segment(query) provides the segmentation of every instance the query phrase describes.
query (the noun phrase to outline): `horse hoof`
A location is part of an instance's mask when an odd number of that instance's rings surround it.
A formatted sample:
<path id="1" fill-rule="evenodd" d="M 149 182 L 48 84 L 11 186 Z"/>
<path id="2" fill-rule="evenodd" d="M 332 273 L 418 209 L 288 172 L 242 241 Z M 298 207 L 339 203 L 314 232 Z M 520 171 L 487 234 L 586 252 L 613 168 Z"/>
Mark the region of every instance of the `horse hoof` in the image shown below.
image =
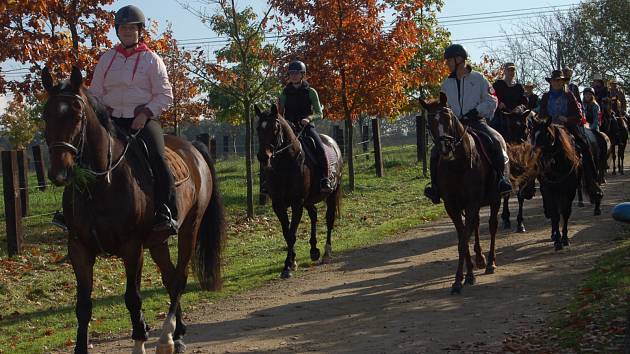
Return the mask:
<path id="1" fill-rule="evenodd" d="M 561 242 L 556 242 L 555 241 L 554 246 L 555 251 L 559 251 L 563 249 L 563 246 Z"/>
<path id="2" fill-rule="evenodd" d="M 586 205 L 584 203 L 580 201 L 579 203 L 578 201 L 578 207 L 583 207 Z"/>
<path id="3" fill-rule="evenodd" d="M 482 257 L 477 257 L 475 261 L 476 267 L 478 269 L 483 269 L 487 266 L 485 257 L 481 256 Z"/>
<path id="4" fill-rule="evenodd" d="M 282 279 L 288 279 L 292 277 L 292 274 L 290 270 L 286 269 L 282 271 L 281 276 Z"/>
<path id="5" fill-rule="evenodd" d="M 326 254 L 322 257 L 321 264 L 330 264 L 334 261 L 333 260 L 332 256 Z"/>
<path id="6" fill-rule="evenodd" d="M 457 295 L 461 294 L 462 289 L 462 285 L 461 282 L 457 282 L 452 285 L 451 294 L 452 295 Z"/>
<path id="7" fill-rule="evenodd" d="M 487 265 L 485 273 L 486 274 L 494 274 L 496 269 L 496 266 L 495 266 L 491 264 Z"/>
<path id="8" fill-rule="evenodd" d="M 313 248 L 315 249 L 311 249 L 310 253 L 310 257 L 312 261 L 317 261 L 320 257 L 320 250 L 317 248 Z"/>
<path id="9" fill-rule="evenodd" d="M 475 283 L 475 278 L 474 274 L 468 274 L 465 276 L 465 280 L 464 285 L 474 285 Z"/>
<path id="10" fill-rule="evenodd" d="M 163 343 L 158 343 L 157 347 L 156 348 L 156 354 L 174 354 L 175 350 L 175 347 L 173 342 L 168 343 L 165 344 Z"/>
<path id="11" fill-rule="evenodd" d="M 508 221 L 504 221 L 503 226 L 504 230 L 507 230 L 511 229 L 511 223 L 508 219 Z"/>
<path id="12" fill-rule="evenodd" d="M 516 230 L 517 233 L 524 233 L 526 232 L 526 228 L 522 224 L 518 226 Z"/>
<path id="13" fill-rule="evenodd" d="M 177 354 L 181 354 L 185 353 L 186 349 L 186 345 L 185 345 L 183 340 L 181 339 L 174 341 L 175 347 L 175 353 Z"/>
<path id="14" fill-rule="evenodd" d="M 566 238 L 562 238 L 562 245 L 565 246 L 569 246 L 570 242 L 569 244 L 569 239 L 565 237 Z"/>

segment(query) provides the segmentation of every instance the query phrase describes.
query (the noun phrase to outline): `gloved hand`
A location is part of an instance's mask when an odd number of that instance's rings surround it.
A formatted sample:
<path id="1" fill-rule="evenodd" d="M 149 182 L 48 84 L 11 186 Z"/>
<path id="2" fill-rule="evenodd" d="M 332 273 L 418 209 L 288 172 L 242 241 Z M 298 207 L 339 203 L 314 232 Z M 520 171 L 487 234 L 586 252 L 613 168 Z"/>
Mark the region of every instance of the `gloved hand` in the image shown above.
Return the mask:
<path id="1" fill-rule="evenodd" d="M 475 120 L 479 119 L 479 113 L 476 108 L 473 108 L 473 109 L 466 113 L 464 116 L 466 119 Z"/>

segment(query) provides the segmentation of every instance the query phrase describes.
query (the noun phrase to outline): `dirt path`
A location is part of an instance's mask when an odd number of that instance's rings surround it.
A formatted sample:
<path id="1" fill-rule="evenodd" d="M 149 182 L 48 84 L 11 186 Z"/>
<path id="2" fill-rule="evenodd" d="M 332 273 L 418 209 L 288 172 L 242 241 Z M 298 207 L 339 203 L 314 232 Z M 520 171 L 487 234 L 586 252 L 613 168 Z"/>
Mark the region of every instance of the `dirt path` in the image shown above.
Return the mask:
<path id="1" fill-rule="evenodd" d="M 599 255 L 613 247 L 622 227 L 610 218 L 611 207 L 622 201 L 630 199 L 630 176 L 609 177 L 601 217 L 592 217 L 592 207 L 576 208 L 570 224 L 571 248 L 555 253 L 549 239 L 550 227 L 542 212 L 540 195 L 526 204 L 526 234 L 501 232 L 497 237 L 498 267 L 495 275 L 484 275 L 482 270 L 477 271 L 477 285 L 465 288 L 460 296 L 449 295 L 456 267 L 456 236 L 450 220 L 441 220 L 390 239 L 384 243 L 339 256 L 334 264 L 310 268 L 304 276 L 284 281 L 278 281 L 215 304 L 208 305 L 187 316 L 189 325 L 186 340 L 189 353 L 291 353 L 295 352 L 340 353 L 441 353 L 500 352 L 505 333 L 525 330 L 541 323 L 563 305 Z M 94 353 L 131 353 L 131 339 L 125 338 L 96 342 Z M 153 352 L 157 335 L 153 332 L 147 348 Z M 481 245 L 486 253 L 489 240 L 485 236 Z M 487 235 L 487 216 L 484 219 L 482 234 Z"/>

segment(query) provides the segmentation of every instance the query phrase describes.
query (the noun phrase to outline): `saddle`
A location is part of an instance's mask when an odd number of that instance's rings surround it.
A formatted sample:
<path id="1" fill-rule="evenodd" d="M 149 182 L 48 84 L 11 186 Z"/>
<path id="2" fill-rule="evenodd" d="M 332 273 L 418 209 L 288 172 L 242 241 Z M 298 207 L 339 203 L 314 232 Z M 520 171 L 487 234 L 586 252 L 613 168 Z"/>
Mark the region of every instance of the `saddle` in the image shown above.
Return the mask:
<path id="1" fill-rule="evenodd" d="M 181 156 L 167 146 L 165 146 L 165 158 L 169 169 L 174 178 L 176 187 L 190 179 L 190 170 Z M 146 168 L 150 171 L 151 176 L 154 176 L 149 159 L 149 152 L 146 143 L 141 138 L 137 137 L 135 139 L 130 137 L 130 145 L 133 150 L 139 151 Z"/>
<path id="2" fill-rule="evenodd" d="M 317 156 L 317 151 L 314 139 L 306 136 L 300 136 L 299 140 L 306 157 L 305 162 L 307 165 L 317 173 L 321 173 L 322 176 L 327 176 L 333 189 L 337 186 L 338 181 L 337 176 L 337 169 L 338 155 L 333 147 L 325 143 L 330 139 L 327 135 L 319 134 L 323 142 L 323 156 Z M 325 164 L 321 167 L 319 161 L 321 161 Z"/>
<path id="3" fill-rule="evenodd" d="M 484 159 L 492 166 L 494 165 L 489 153 L 488 152 L 494 149 L 494 140 L 488 135 L 480 131 L 473 129 L 471 126 L 468 131 L 471 136 L 472 136 L 475 143 L 476 148 L 478 152 L 482 157 Z"/>

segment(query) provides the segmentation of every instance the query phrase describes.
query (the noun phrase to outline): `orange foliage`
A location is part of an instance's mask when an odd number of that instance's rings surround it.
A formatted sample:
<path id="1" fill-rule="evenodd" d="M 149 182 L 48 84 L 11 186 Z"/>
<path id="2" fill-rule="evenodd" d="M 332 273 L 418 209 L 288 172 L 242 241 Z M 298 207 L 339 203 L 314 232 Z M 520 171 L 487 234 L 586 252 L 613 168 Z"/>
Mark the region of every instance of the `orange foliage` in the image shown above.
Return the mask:
<path id="1" fill-rule="evenodd" d="M 89 71 L 95 66 L 101 47 L 111 47 L 107 34 L 113 22 L 113 14 L 103 9 L 104 5 L 111 4 L 114 0 L 31 0 L 27 1 L 0 1 L 0 37 L 3 41 L 0 51 L 0 62 L 13 60 L 29 67 L 30 71 L 24 78 L 14 76 L 10 77 L 0 71 L 0 93 L 11 91 L 19 98 L 23 95 L 32 95 L 39 87 L 39 69 L 46 65 L 55 69 L 58 79 L 68 75 L 73 64 Z"/>
<path id="2" fill-rule="evenodd" d="M 300 1 L 272 0 L 273 5 L 294 24 L 300 23 L 287 39 L 289 52 L 294 53 L 290 59 L 298 59 L 307 63 L 308 81 L 319 91 L 327 119 L 357 119 L 359 114 L 366 113 L 373 116 L 392 117 L 399 115 L 409 101 L 406 93 L 408 89 L 426 81 L 425 73 L 434 73 L 429 80 L 438 80 L 442 71 L 441 63 L 426 63 L 422 70 L 406 70 L 418 49 L 423 35 L 414 19 L 424 4 L 423 0 L 391 1 L 363 0 L 304 0 Z M 384 18 L 387 11 L 388 19 L 393 18 L 393 23 L 385 25 Z"/>

